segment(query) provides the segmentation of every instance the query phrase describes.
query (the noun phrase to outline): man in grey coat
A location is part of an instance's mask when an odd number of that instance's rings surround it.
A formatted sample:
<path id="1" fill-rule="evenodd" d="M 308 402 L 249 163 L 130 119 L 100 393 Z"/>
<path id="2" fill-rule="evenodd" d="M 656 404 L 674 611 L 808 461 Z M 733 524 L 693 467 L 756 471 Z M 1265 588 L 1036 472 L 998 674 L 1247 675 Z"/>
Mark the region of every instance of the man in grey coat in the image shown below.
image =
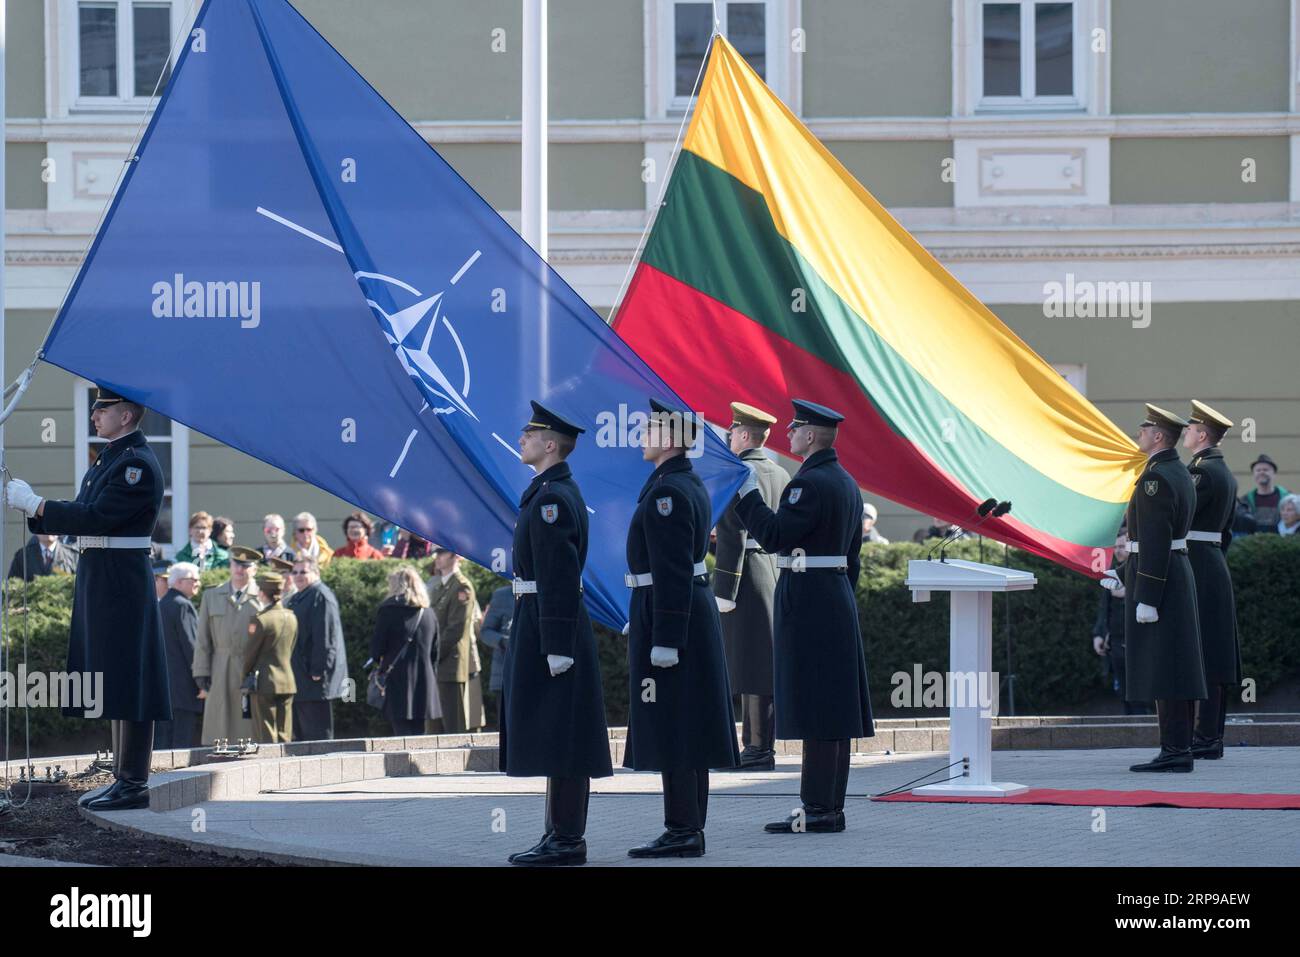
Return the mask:
<path id="1" fill-rule="evenodd" d="M 723 640 L 732 692 L 741 697 L 743 749 L 738 770 L 773 770 L 775 766 L 774 736 L 775 730 L 773 659 L 773 629 L 774 597 L 778 573 L 774 554 L 765 552 L 740 521 L 733 502 L 717 523 L 717 544 L 713 588 L 721 617 Z M 760 409 L 734 401 L 728 439 L 731 451 L 753 467 L 765 505 L 775 510 L 790 475 L 766 455 L 763 448 L 776 417 Z"/>
<path id="2" fill-rule="evenodd" d="M 198 565 L 180 561 L 167 570 L 168 590 L 159 601 L 173 714 L 172 721 L 155 722 L 154 750 L 180 749 L 196 747 L 199 743 L 204 703 L 192 674 L 192 668 L 197 638 L 198 616 L 192 601 L 200 588 L 200 574 Z"/>
<path id="3" fill-rule="evenodd" d="M 292 574 L 297 590 L 285 604 L 297 619 L 298 628 L 291 659 L 296 688 L 292 709 L 293 740 L 330 740 L 334 737 L 332 701 L 343 696 L 349 684 L 349 674 L 338 602 L 331 589 L 320 580 L 317 560 L 309 556 L 299 556 L 294 559 Z"/>

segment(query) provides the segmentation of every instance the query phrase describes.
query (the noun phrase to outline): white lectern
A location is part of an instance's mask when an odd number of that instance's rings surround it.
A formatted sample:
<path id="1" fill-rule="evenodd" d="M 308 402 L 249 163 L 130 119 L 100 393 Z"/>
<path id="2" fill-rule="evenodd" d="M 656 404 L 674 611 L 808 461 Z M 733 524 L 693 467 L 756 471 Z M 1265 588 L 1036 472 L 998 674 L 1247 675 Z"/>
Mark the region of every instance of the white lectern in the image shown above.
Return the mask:
<path id="1" fill-rule="evenodd" d="M 992 684 L 992 593 L 1032 590 L 1037 581 L 1030 572 L 967 561 L 955 560 L 910 560 L 906 585 L 912 590 L 914 602 L 928 602 L 932 591 L 951 592 L 950 657 L 947 693 L 950 716 L 950 761 L 958 766 L 949 769 L 951 774 L 960 774 L 963 759 L 969 759 L 969 774 L 946 782 L 915 788 L 912 793 L 922 795 L 1008 796 L 1026 791 L 1027 786 L 1011 783 L 999 783 L 992 781 L 991 752 L 993 709 L 982 709 L 978 691 L 982 683 Z M 954 694 L 960 680 L 965 679 L 964 694 Z M 1000 691 L 993 685 L 990 694 L 995 705 Z"/>

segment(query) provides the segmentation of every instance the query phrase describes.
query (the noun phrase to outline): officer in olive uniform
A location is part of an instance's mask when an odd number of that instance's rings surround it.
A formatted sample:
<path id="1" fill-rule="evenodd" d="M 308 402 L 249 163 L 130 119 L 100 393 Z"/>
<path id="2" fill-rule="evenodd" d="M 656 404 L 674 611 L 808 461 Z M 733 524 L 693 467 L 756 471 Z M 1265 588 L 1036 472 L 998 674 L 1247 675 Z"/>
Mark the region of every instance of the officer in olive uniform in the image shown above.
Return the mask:
<path id="1" fill-rule="evenodd" d="M 101 716 L 118 724 L 118 742 L 114 784 L 83 801 L 96 811 L 147 807 L 154 721 L 171 721 L 172 715 L 164 640 L 151 563 L 151 538 L 163 499 L 165 485 L 161 468 L 139 427 L 145 409 L 102 386 L 93 404 L 92 421 L 99 436 L 109 440 L 86 473 L 75 502 L 42 499 L 25 481 L 12 480 L 5 491 L 8 505 L 28 515 L 28 529 L 37 534 L 77 534 L 80 553 L 75 582 L 66 670 L 73 673 L 103 674 Z M 83 717 L 86 709 L 64 708 L 65 715 Z"/>
<path id="2" fill-rule="evenodd" d="M 536 847 L 508 858 L 511 863 L 526 866 L 578 865 L 586 862 L 585 830 L 591 778 L 613 775 L 595 637 L 583 599 L 582 575 L 588 548 L 588 513 L 580 490 L 566 461 L 584 430 L 534 401 L 530 421 L 523 427 L 519 443 L 522 461 L 537 473 L 522 495 L 514 535 L 512 559 L 515 606 L 510 630 L 508 668 L 504 682 L 499 767 L 510 776 L 547 776 L 546 831 Z"/>
<path id="3" fill-rule="evenodd" d="M 686 454 L 703 425 L 692 412 L 672 408 L 651 398 L 652 413 L 643 433 L 643 457 L 656 465 L 639 494 L 627 536 L 628 587 L 632 588 L 628 634 L 629 714 L 624 767 L 662 772 L 666 830 L 659 838 L 629 850 L 629 856 L 640 858 L 699 857 L 705 852 L 704 829 L 707 810 L 710 768 L 733 767 L 739 759 L 718 611 L 704 562 L 713 525 L 710 499 Z"/>
<path id="4" fill-rule="evenodd" d="M 264 604 L 248 626 L 249 639 L 244 658 L 245 686 L 251 693 L 252 717 L 257 743 L 284 743 L 292 740 L 292 703 L 296 688 L 291 657 L 297 634 L 297 619 L 294 613 L 282 607 L 280 599 L 284 579 L 280 573 L 269 569 L 259 571 L 255 579 Z"/>
<path id="5" fill-rule="evenodd" d="M 788 434 L 792 453 L 805 461 L 783 493 L 776 512 L 765 504 L 754 474 L 739 489 L 736 510 L 750 533 L 766 551 L 779 553 L 777 564 L 782 570 L 777 586 L 774 646 L 777 735 L 782 739 L 803 739 L 803 761 L 800 794 L 803 807 L 785 820 L 764 826 L 772 833 L 843 831 L 851 739 L 875 735 L 855 595 L 862 541 L 862 499 L 856 482 L 841 466 L 833 446 L 843 415 L 821 405 L 796 399 Z"/>
<path id="6" fill-rule="evenodd" d="M 1226 560 L 1235 515 L 1237 484 L 1218 445 L 1234 423 L 1204 403 L 1194 400 L 1183 445 L 1194 452 L 1189 468 L 1197 496 L 1188 541 L 1188 554 L 1196 584 L 1198 615 L 1208 698 L 1199 704 L 1192 746 L 1193 758 L 1221 759 L 1227 704 L 1242 679 L 1233 586 Z"/>
<path id="7" fill-rule="evenodd" d="M 1156 700 L 1162 750 L 1152 761 L 1130 767 L 1134 771 L 1192 771 L 1191 743 L 1195 701 L 1207 697 L 1198 620 L 1196 586 L 1188 553 L 1187 537 L 1196 503 L 1196 490 L 1188 470 L 1178 457 L 1177 444 L 1186 421 L 1158 407 L 1146 404 L 1147 416 L 1138 430 L 1137 446 L 1150 457 L 1129 502 L 1126 521 L 1130 537 L 1130 556 L 1125 566 L 1127 698 L 1132 701 Z"/>
<path id="8" fill-rule="evenodd" d="M 472 694 L 479 682 L 479 668 L 474 630 L 475 590 L 471 580 L 459 569 L 459 556 L 449 548 L 439 547 L 434 552 L 435 575 L 429 585 L 430 609 L 436 616 L 438 631 L 436 666 L 435 672 L 442 715 L 440 733 L 463 733 L 481 725 L 477 716 L 482 707 L 475 707 L 475 698 L 481 704 L 481 695 Z"/>
<path id="9" fill-rule="evenodd" d="M 732 504 L 718 521 L 713 587 L 721 617 L 724 648 L 732 692 L 741 698 L 743 748 L 739 768 L 743 770 L 773 770 L 775 766 L 774 736 L 773 619 L 777 576 L 776 555 L 766 552 L 747 531 Z M 773 509 L 790 479 L 788 473 L 765 454 L 763 448 L 776 417 L 745 403 L 733 402 L 728 440 L 731 451 L 754 468 L 764 502 Z"/>

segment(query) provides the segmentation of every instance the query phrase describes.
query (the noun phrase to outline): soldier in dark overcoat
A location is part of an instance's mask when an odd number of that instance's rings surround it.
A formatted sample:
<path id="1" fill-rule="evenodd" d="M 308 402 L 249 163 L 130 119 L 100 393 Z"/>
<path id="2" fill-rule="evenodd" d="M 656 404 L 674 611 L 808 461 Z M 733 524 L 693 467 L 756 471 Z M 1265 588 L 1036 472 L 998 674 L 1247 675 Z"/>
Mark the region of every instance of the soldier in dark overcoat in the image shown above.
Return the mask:
<path id="1" fill-rule="evenodd" d="M 781 573 L 776 592 L 774 652 L 777 737 L 803 740 L 802 808 L 785 820 L 765 825 L 768 832 L 837 832 L 845 829 L 843 808 L 847 788 L 851 739 L 874 735 L 866 669 L 855 596 L 862 539 L 862 500 L 857 484 L 839 462 L 833 446 L 842 414 L 823 406 L 796 398 L 788 435 L 792 453 L 805 461 L 783 493 L 776 512 L 765 505 L 755 476 L 740 487 L 736 509 L 750 533 L 765 550 L 777 553 Z"/>
<path id="2" fill-rule="evenodd" d="M 1225 556 L 1231 541 L 1238 487 L 1219 445 L 1233 422 L 1204 403 L 1194 400 L 1183 444 L 1194 453 L 1188 468 L 1195 486 L 1196 504 L 1188 539 L 1188 554 L 1196 584 L 1198 616 L 1208 698 L 1198 706 L 1192 746 L 1193 758 L 1216 759 L 1223 757 L 1223 739 L 1228 703 L 1241 681 L 1241 666 L 1233 585 Z"/>
<path id="3" fill-rule="evenodd" d="M 519 439 L 522 461 L 538 473 L 522 494 L 513 543 L 515 609 L 510 626 L 508 668 L 502 690 L 500 768 L 510 776 L 547 776 L 545 834 L 533 849 L 509 856 L 510 863 L 526 866 L 578 865 L 586 862 L 585 834 L 591 778 L 613 775 L 595 636 L 583 599 L 582 576 L 588 549 L 588 511 L 566 460 L 584 429 L 533 401 L 532 414 Z"/>
<path id="4" fill-rule="evenodd" d="M 165 482 L 157 458 L 139 427 L 145 409 L 110 390 L 99 387 L 91 414 L 97 435 L 108 440 L 85 475 L 75 502 L 43 499 L 21 480 L 12 480 L 6 488 L 7 504 L 27 514 L 31 532 L 78 536 L 79 555 L 68 649 L 68 672 L 102 675 L 102 700 L 93 708 L 64 706 L 65 715 L 105 718 L 119 722 L 119 756 L 113 785 L 85 802 L 93 810 L 131 809 L 148 806 L 148 779 L 153 742 L 153 722 L 172 720 L 165 647 L 151 561 L 151 539 L 164 496 Z"/>
<path id="5" fill-rule="evenodd" d="M 710 499 L 687 454 L 705 426 L 694 414 L 651 399 L 651 414 L 643 435 L 643 456 L 656 466 L 639 493 L 627 538 L 628 586 L 632 589 L 628 636 L 629 717 L 624 767 L 662 772 L 665 832 L 659 837 L 628 851 L 636 858 L 699 857 L 705 852 L 704 830 L 709 792 L 709 769 L 735 767 L 739 757 L 718 611 L 704 562 L 713 525 Z"/>
<path id="6" fill-rule="evenodd" d="M 1127 695 L 1130 701 L 1155 700 L 1162 748 L 1154 760 L 1130 767 L 1135 771 L 1192 771 L 1191 737 L 1195 701 L 1207 697 L 1196 604 L 1196 587 L 1187 551 L 1187 535 L 1195 506 L 1195 488 L 1188 470 L 1178 457 L 1177 445 L 1186 421 L 1150 403 L 1138 432 L 1137 445 L 1149 458 L 1129 503 L 1126 522 L 1130 537 L 1130 557 L 1125 565 L 1126 649 Z"/>
<path id="7" fill-rule="evenodd" d="M 713 587 L 721 616 L 723 640 L 732 692 L 741 699 L 742 747 L 739 770 L 773 770 L 775 766 L 774 734 L 775 728 L 773 659 L 774 597 L 778 573 L 775 554 L 766 552 L 744 527 L 732 503 L 717 522 Z M 776 417 L 747 403 L 733 402 L 728 440 L 731 451 L 754 469 L 764 501 L 771 509 L 776 506 L 789 479 L 788 473 L 768 457 L 763 448 Z"/>

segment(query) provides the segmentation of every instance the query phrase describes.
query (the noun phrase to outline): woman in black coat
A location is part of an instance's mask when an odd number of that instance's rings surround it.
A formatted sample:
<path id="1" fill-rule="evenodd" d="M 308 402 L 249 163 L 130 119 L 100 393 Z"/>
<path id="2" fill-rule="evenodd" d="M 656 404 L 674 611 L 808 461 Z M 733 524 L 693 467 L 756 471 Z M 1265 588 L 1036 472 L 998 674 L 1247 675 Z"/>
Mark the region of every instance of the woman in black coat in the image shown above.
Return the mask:
<path id="1" fill-rule="evenodd" d="M 413 566 L 403 565 L 389 575 L 388 595 L 377 609 L 375 630 L 370 647 L 370 655 L 382 675 L 387 673 L 382 713 L 392 722 L 394 736 L 420 735 L 424 732 L 425 720 L 440 717 L 433 663 L 432 649 L 436 647 L 437 631 L 436 616 L 428 606 L 428 594 L 419 575 Z"/>

